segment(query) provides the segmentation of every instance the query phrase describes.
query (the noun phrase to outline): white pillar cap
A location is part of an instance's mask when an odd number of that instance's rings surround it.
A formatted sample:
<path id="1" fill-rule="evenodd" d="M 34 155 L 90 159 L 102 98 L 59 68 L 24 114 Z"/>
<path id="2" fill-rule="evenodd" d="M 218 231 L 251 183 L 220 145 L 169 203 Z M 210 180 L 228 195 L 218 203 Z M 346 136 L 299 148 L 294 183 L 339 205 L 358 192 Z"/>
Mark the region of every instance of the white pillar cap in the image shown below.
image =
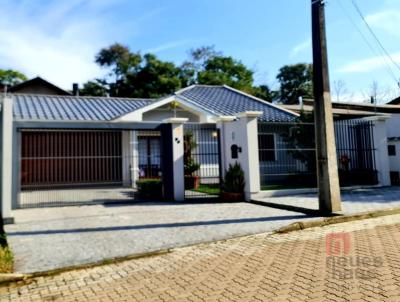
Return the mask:
<path id="1" fill-rule="evenodd" d="M 163 123 L 180 124 L 186 123 L 189 119 L 187 118 L 171 118 L 163 120 Z"/>
<path id="2" fill-rule="evenodd" d="M 264 114 L 263 113 L 262 111 L 244 111 L 246 112 L 242 112 L 236 115 L 239 117 L 246 117 L 255 118 L 259 117 Z"/>
<path id="3" fill-rule="evenodd" d="M 235 116 L 218 116 L 220 117 L 216 118 L 217 121 L 222 122 L 230 122 L 235 120 L 238 118 Z"/>

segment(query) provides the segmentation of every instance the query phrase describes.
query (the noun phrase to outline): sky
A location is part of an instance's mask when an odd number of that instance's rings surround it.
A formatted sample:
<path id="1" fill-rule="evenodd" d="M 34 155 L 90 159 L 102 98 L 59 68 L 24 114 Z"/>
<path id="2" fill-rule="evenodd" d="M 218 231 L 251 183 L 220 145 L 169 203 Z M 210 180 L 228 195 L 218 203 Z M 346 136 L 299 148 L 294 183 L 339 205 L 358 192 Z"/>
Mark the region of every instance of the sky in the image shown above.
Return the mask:
<path id="1" fill-rule="evenodd" d="M 101 76 L 107 72 L 94 64 L 94 56 L 101 48 L 117 42 L 127 45 L 132 51 L 151 52 L 163 59 L 179 64 L 186 60 L 190 49 L 206 45 L 214 45 L 216 49 L 241 61 L 255 71 L 256 84 L 267 84 L 276 89 L 278 84 L 275 78 L 280 66 L 302 62 L 312 63 L 311 38 L 311 21 L 310 0 L 114 0 L 0 0 L 0 69 L 17 69 L 29 77 L 40 76 L 65 89 L 71 89 L 73 82 L 82 83 Z M 354 0 L 359 6 L 366 20 L 390 56 L 385 57 L 352 4 L 352 0 L 328 0 L 326 6 L 326 19 L 330 76 L 333 100 L 353 102 L 369 99 L 374 81 L 379 103 L 400 95 L 398 84 L 400 77 L 400 54 L 400 0 Z M 344 86 L 338 98 L 336 91 L 338 86 Z"/>

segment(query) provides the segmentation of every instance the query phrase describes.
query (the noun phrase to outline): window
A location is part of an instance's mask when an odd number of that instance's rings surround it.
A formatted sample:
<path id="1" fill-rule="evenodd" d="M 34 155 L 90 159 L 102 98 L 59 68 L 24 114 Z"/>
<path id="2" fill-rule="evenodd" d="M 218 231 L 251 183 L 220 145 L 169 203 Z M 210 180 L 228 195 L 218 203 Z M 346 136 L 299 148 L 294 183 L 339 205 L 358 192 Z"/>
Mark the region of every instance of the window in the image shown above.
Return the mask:
<path id="1" fill-rule="evenodd" d="M 388 145 L 388 155 L 391 156 L 396 156 L 396 146 L 394 145 Z"/>
<path id="2" fill-rule="evenodd" d="M 275 145 L 275 135 L 273 134 L 259 134 L 259 143 L 260 157 L 260 161 L 274 161 L 276 160 Z"/>

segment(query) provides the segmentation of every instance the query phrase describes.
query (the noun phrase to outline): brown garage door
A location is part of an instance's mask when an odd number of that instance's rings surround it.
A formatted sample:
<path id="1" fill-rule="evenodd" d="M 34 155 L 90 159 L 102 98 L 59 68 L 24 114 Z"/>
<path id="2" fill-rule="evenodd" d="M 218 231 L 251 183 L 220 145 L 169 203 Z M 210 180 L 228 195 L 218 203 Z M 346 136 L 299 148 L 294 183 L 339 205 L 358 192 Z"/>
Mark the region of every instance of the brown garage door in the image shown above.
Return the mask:
<path id="1" fill-rule="evenodd" d="M 122 152 L 121 131 L 49 131 L 22 131 L 21 152 L 21 189 L 57 186 L 63 187 L 74 186 L 84 186 L 104 184 L 121 184 L 122 180 Z"/>

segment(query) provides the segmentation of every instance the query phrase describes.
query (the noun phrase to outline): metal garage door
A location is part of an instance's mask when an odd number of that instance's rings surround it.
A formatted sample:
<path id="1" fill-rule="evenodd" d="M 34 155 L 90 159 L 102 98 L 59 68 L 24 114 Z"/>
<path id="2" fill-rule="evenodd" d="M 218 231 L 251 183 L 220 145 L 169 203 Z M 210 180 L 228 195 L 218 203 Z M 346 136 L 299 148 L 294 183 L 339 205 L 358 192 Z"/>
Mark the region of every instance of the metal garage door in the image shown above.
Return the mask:
<path id="1" fill-rule="evenodd" d="M 76 131 L 72 132 L 66 131 L 62 132 L 58 131 L 22 131 L 21 158 L 21 189 L 36 187 L 83 185 L 106 184 L 120 184 L 122 180 L 122 153 L 121 132 L 115 131 Z"/>

